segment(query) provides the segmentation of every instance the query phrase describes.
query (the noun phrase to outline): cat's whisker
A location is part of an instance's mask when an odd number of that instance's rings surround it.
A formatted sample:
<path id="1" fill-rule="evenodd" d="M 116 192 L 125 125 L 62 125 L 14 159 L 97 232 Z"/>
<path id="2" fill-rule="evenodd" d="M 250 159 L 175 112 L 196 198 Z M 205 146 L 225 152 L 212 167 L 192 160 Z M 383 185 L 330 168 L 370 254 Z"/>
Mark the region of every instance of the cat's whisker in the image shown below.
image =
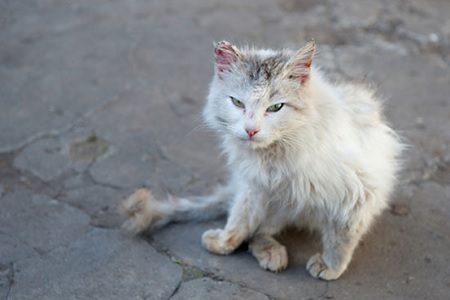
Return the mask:
<path id="1" fill-rule="evenodd" d="M 202 131 L 209 132 L 211 131 L 210 127 L 206 124 L 200 124 L 196 126 L 190 131 L 193 133 L 199 132 Z"/>

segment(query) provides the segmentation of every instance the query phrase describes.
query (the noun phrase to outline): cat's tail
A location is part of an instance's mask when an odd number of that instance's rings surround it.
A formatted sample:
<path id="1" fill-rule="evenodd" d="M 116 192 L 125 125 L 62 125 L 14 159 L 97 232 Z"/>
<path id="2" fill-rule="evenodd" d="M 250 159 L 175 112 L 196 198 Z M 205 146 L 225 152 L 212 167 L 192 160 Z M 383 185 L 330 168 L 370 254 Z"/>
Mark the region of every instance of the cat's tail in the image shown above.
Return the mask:
<path id="1" fill-rule="evenodd" d="M 133 234 L 138 234 L 159 228 L 171 222 L 179 222 L 193 220 L 197 221 L 206 220 L 217 218 L 227 213 L 229 196 L 224 189 L 219 189 L 216 193 L 209 196 L 205 196 L 188 198 L 180 198 L 169 195 L 166 200 L 156 200 L 149 189 L 144 188 L 140 188 L 133 193 L 120 204 L 120 211 L 129 218 L 121 227 L 126 231 Z"/>

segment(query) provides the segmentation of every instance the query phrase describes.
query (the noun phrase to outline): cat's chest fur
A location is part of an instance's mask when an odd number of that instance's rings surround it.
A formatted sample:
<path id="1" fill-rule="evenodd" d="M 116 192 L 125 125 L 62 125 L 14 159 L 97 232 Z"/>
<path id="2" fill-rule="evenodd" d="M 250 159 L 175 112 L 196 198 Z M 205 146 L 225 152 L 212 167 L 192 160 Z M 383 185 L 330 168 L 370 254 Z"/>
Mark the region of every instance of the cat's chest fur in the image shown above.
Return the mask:
<path id="1" fill-rule="evenodd" d="M 293 148 L 287 149 L 275 145 L 271 148 L 258 151 L 237 149 L 239 155 L 231 155 L 229 163 L 234 181 L 247 186 L 249 190 L 263 192 L 271 201 L 279 203 L 282 207 L 287 205 L 295 211 L 308 210 L 320 210 L 332 203 L 329 202 L 351 205 L 356 196 L 364 194 L 364 184 L 358 170 L 347 164 L 337 152 L 334 156 L 325 151 L 310 151 L 306 149 Z"/>
<path id="2" fill-rule="evenodd" d="M 314 171 L 321 167 L 319 162 L 325 160 L 318 155 L 312 159 L 306 152 L 283 149 L 274 144 L 271 148 L 258 151 L 248 150 L 241 153 L 242 157 L 234 159 L 231 163 L 233 174 L 239 180 L 244 181 L 254 188 L 259 189 L 271 194 L 282 194 L 286 197 L 300 197 L 302 198 L 316 196 L 311 194 L 319 191 L 315 186 L 320 187 L 322 179 L 319 173 Z"/>

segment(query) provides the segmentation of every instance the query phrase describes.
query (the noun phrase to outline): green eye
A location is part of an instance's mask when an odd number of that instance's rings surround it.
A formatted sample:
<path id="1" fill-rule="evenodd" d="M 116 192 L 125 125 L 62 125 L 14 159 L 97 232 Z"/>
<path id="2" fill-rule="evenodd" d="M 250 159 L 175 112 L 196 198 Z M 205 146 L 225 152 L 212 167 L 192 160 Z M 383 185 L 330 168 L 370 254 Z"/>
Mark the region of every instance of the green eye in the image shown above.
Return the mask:
<path id="1" fill-rule="evenodd" d="M 238 100 L 235 98 L 230 96 L 230 98 L 233 104 L 237 107 L 241 108 L 245 108 L 245 104 L 239 100 Z"/>
<path id="2" fill-rule="evenodd" d="M 284 103 L 279 103 L 272 105 L 267 108 L 267 112 L 276 112 L 280 110 L 284 105 Z"/>

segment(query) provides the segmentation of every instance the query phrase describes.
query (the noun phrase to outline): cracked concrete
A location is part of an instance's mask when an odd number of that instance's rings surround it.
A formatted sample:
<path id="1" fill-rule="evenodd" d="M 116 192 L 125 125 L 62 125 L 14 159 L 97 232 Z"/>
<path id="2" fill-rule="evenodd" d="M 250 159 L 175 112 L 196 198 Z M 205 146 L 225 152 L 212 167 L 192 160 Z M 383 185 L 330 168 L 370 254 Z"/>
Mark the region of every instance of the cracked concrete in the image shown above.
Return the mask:
<path id="1" fill-rule="evenodd" d="M 250 2 L 213 0 L 163 1 L 87 1 L 16 1 L 0 0 L 0 227 L 0 298 L 5 299 L 377 299 L 447 299 L 450 289 L 450 190 L 450 3 L 446 0 L 343 0 L 287 0 Z M 212 42 L 225 38 L 238 44 L 252 44 L 265 47 L 298 47 L 311 37 L 315 38 L 319 48 L 317 60 L 331 77 L 372 82 L 385 99 L 387 118 L 411 146 L 406 153 L 404 170 L 392 202 L 392 209 L 384 214 L 359 246 L 348 270 L 338 281 L 328 283 L 312 279 L 303 268 L 308 257 L 321 248 L 317 238 L 303 232 L 287 232 L 279 238 L 287 246 L 290 264 L 285 272 L 274 274 L 262 270 L 244 246 L 226 257 L 212 255 L 201 248 L 200 237 L 204 230 L 223 225 L 224 220 L 195 224 L 174 224 L 143 238 L 123 237 L 118 228 L 122 221 L 116 210 L 118 202 L 132 190 L 144 185 L 163 195 L 168 192 L 185 195 L 209 193 L 227 177 L 214 137 L 202 126 L 201 113 L 212 70 Z"/>
<path id="2" fill-rule="evenodd" d="M 186 299 L 241 299 L 264 300 L 269 300 L 270 298 L 263 294 L 232 283 L 220 281 L 214 281 L 209 278 L 203 278 L 199 279 L 196 279 L 186 283 L 183 283 L 171 299 L 175 300 Z"/>
<path id="3" fill-rule="evenodd" d="M 2 296 L 3 299 L 8 299 L 11 291 L 11 287 L 14 282 L 14 278 L 15 272 L 13 263 L 11 263 L 7 265 L 0 265 L 0 292 Z"/>

